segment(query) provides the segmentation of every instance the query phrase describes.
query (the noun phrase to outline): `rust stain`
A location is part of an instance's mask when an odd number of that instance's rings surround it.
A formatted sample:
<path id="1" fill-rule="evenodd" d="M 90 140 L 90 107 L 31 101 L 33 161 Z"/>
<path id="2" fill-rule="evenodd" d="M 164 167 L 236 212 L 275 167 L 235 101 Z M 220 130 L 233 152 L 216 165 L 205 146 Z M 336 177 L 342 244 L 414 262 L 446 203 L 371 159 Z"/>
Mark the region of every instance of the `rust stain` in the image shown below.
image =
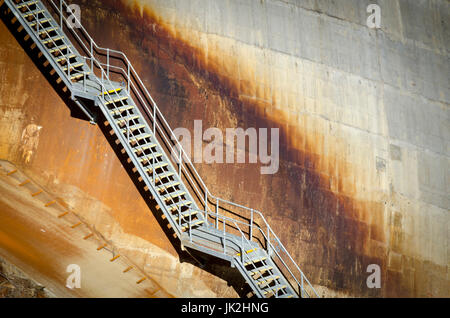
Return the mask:
<path id="1" fill-rule="evenodd" d="M 287 113 L 275 107 L 283 94 L 270 88 L 270 84 L 257 85 L 247 80 L 254 70 L 249 67 L 240 79 L 233 76 L 239 56 L 220 58 L 220 50 L 207 52 L 184 39 L 188 30 L 179 30 L 165 21 L 151 8 L 142 9 L 136 1 L 131 7 L 119 1 L 95 1 L 79 0 L 84 9 L 83 16 L 87 28 L 101 46 L 121 49 L 128 55 L 152 93 L 173 127 L 190 127 L 192 119 L 202 119 L 212 126 L 226 125 L 236 119 L 236 126 L 245 128 L 250 127 L 280 128 L 280 170 L 276 176 L 259 176 L 259 167 L 245 167 L 241 165 L 201 166 L 199 171 L 213 192 L 260 210 L 270 217 L 269 221 L 314 283 L 355 295 L 389 296 L 389 291 L 368 291 L 365 286 L 367 264 L 376 263 L 385 269 L 387 248 L 393 238 L 386 237 L 387 230 L 383 228 L 385 207 L 383 201 L 357 198 L 358 190 L 355 180 L 368 177 L 346 161 L 344 153 L 348 151 L 342 140 L 325 143 L 328 127 L 314 127 L 307 116 L 294 119 Z M 53 107 L 60 101 L 47 82 L 34 88 L 21 78 L 16 85 L 31 96 L 40 96 L 40 102 L 35 105 L 27 97 L 22 101 L 7 99 L 13 110 L 18 109 L 16 104 L 31 105 L 17 120 L 28 123 L 33 113 L 38 124 L 45 123 L 36 153 L 31 158 L 30 166 L 35 176 L 41 173 L 48 173 L 47 185 L 56 182 L 75 185 L 107 205 L 115 207 L 114 217 L 126 231 L 150 241 L 175 254 L 158 225 L 148 214 L 148 208 L 135 189 L 102 134 L 87 123 L 79 120 L 55 121 L 54 118 L 69 118 L 69 111 L 63 107 Z M 389 287 L 395 295 L 409 296 L 416 292 L 409 288 L 398 287 L 401 279 L 394 275 Z M 20 162 L 20 151 L 6 143 L 0 149 L 14 162 Z M 11 63 L 20 64 L 23 54 L 21 49 L 19 54 L 5 56 Z M 14 40 L 9 32 L 0 32 L 0 37 L 4 43 Z M 236 182 L 244 179 L 250 190 L 244 193 Z M 1 134 L 2 140 L 20 140 L 20 135 L 13 139 L 2 129 Z M 12 78 L 16 71 L 8 69 L 8 83 L 16 83 Z M 71 136 L 56 132 L 70 130 Z M 31 70 L 31 76 L 38 77 L 38 71 Z M 213 119 L 206 119 L 207 112 Z"/>
<path id="2" fill-rule="evenodd" d="M 236 118 L 240 127 L 275 127 L 280 128 L 280 158 L 283 162 L 277 177 L 268 181 L 274 193 L 267 193 L 276 204 L 258 207 L 274 219 L 286 220 L 275 223 L 284 241 L 294 238 L 294 243 L 288 242 L 295 255 L 302 255 L 302 262 L 308 272 L 313 274 L 312 280 L 316 283 L 334 289 L 380 296 L 379 291 L 367 291 L 364 286 L 366 277 L 365 268 L 372 263 L 379 264 L 383 269 L 386 262 L 386 239 L 383 228 L 384 204 L 374 201 L 357 199 L 352 166 L 336 157 L 342 149 L 338 144 L 325 155 L 323 147 L 324 136 L 316 130 L 308 135 L 287 113 L 274 107 L 277 92 L 258 91 L 251 82 L 225 76 L 221 69 L 227 64 L 234 65 L 239 57 L 227 57 L 221 65 L 215 57 L 221 53 L 209 54 L 185 41 L 181 34 L 184 30 L 177 30 L 161 18 L 157 13 L 146 5 L 143 10 L 136 1 L 131 7 L 117 1 L 108 3 L 122 14 L 137 36 L 137 45 L 149 56 L 159 62 L 154 68 L 167 75 L 159 78 L 157 73 L 149 80 L 153 85 L 154 91 L 164 91 L 171 96 L 181 91 L 178 97 L 189 101 L 194 105 L 189 118 L 203 118 L 202 107 L 217 101 L 217 95 Z M 185 110 L 179 108 L 179 115 L 169 115 L 170 119 L 179 123 L 183 122 L 182 116 L 187 114 Z M 283 225 L 291 222 L 292 233 L 287 237 L 283 235 Z M 298 227 L 297 223 L 306 228 L 307 235 L 298 240 Z M 259 95 L 257 99 L 244 97 L 246 92 Z M 290 212 L 284 212 L 274 207 L 278 204 Z M 287 187 L 292 191 L 290 197 L 283 193 Z M 258 184 L 254 184 L 254 191 L 258 194 Z M 248 202 L 250 206 L 255 207 L 255 202 Z M 161 104 L 166 105 L 163 94 Z M 306 117 L 304 123 L 308 125 Z"/>

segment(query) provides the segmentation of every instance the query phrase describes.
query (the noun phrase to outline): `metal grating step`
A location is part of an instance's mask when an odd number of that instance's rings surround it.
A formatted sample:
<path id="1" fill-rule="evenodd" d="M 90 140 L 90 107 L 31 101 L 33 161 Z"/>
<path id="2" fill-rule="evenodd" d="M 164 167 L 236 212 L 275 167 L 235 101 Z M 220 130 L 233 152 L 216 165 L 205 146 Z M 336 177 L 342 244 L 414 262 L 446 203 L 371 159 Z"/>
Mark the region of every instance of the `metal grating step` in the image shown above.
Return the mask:
<path id="1" fill-rule="evenodd" d="M 163 184 L 163 185 L 156 188 L 158 192 L 166 191 L 170 189 L 175 187 L 176 186 L 180 185 L 180 182 L 178 181 L 173 181 L 175 182 L 170 182 L 166 184 Z"/>
<path id="2" fill-rule="evenodd" d="M 181 213 L 181 217 L 183 221 L 183 217 L 185 221 L 189 219 L 189 217 L 190 215 L 192 219 L 192 216 L 194 216 L 199 212 L 195 211 L 187 210 L 189 211 L 183 212 Z M 175 221 L 178 221 L 179 217 L 178 214 L 174 214 L 176 215 L 174 218 Z"/>
<path id="3" fill-rule="evenodd" d="M 164 162 L 157 164 L 155 166 L 151 166 L 150 168 L 143 169 L 147 172 L 152 172 L 154 168 L 156 170 L 159 169 L 163 168 L 169 165 L 167 164 L 169 163 Z"/>
<path id="4" fill-rule="evenodd" d="M 43 44 L 54 43 L 63 39 L 64 39 L 64 36 L 55 36 L 57 37 L 53 37 L 46 40 L 41 41 Z"/>
<path id="5" fill-rule="evenodd" d="M 115 109 L 111 110 L 110 111 L 111 114 L 116 115 L 117 115 L 125 111 L 127 111 L 132 109 L 135 107 L 132 105 L 127 105 L 125 106 L 119 107 Z"/>
<path id="6" fill-rule="evenodd" d="M 52 20 L 49 18 L 46 18 L 38 20 L 40 25 L 44 24 L 45 23 L 49 22 Z M 36 25 L 37 23 L 37 21 L 35 20 L 28 25 L 31 27 L 32 27 Z"/>
<path id="7" fill-rule="evenodd" d="M 45 11 L 41 9 L 36 9 L 38 10 L 28 11 L 25 13 L 21 15 L 25 18 L 32 16 L 36 18 L 38 15 L 44 13 Z"/>
<path id="8" fill-rule="evenodd" d="M 168 209 L 172 212 L 178 210 L 178 208 L 188 206 L 192 204 L 192 202 L 188 200 L 189 201 L 184 201 L 175 203 L 170 205 L 168 205 Z"/>
<path id="9" fill-rule="evenodd" d="M 167 203 L 170 200 L 174 200 L 172 199 L 183 196 L 186 194 L 186 191 L 176 191 L 178 192 L 174 192 L 170 194 L 164 196 L 164 199 Z"/>
<path id="10" fill-rule="evenodd" d="M 16 6 L 18 9 L 22 9 L 23 7 L 30 6 L 34 4 L 36 4 L 39 2 L 36 0 L 30 0 L 32 1 L 28 1 L 17 4 Z"/>

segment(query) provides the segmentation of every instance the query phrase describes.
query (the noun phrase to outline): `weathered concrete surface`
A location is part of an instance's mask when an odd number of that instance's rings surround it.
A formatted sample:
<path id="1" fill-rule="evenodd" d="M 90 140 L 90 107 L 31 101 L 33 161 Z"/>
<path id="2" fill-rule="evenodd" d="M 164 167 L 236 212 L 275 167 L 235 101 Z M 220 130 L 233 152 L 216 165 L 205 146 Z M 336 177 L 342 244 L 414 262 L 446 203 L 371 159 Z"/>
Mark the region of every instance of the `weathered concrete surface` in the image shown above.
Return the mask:
<path id="1" fill-rule="evenodd" d="M 272 176 L 261 176 L 258 165 L 199 165 L 203 177 L 214 193 L 262 211 L 315 286 L 326 296 L 448 296 L 449 124 L 448 1 L 378 1 L 382 10 L 382 30 L 374 31 L 365 26 L 367 1 L 81 1 L 83 23 L 101 46 L 121 49 L 127 53 L 173 127 L 193 128 L 193 119 L 203 119 L 203 127 L 281 127 L 280 171 Z M 1 112 L 0 156 L 21 165 L 48 187 L 65 195 L 73 206 L 92 215 L 99 207 L 115 220 L 120 228 L 175 254 L 173 250 L 98 129 L 73 118 L 49 85 L 43 79 L 1 24 L 0 108 Z M 192 275 L 178 276 L 191 282 L 201 280 L 219 296 L 233 295 L 225 283 L 195 269 Z M 382 271 L 382 290 L 368 289 L 366 268 L 370 264 L 380 264 Z M 39 133 L 39 142 L 23 143 L 22 133 L 30 123 L 44 128 L 29 128 Z M 105 228 L 110 220 L 92 218 L 92 223 Z M 123 238 L 115 243 L 135 247 Z M 171 273 L 180 273 L 178 264 Z"/>
<path id="2" fill-rule="evenodd" d="M 218 194 L 264 211 L 313 282 L 324 287 L 325 295 L 375 296 L 448 296 L 449 157 L 449 59 L 448 1 L 171 1 L 123 1 L 134 13 L 127 21 L 142 33 L 136 42 L 160 79 L 162 66 L 169 67 L 167 85 L 157 84 L 151 87 L 174 125 L 192 128 L 192 119 L 203 119 L 204 126 L 229 127 L 282 127 L 281 168 L 275 176 L 259 176 L 257 166 L 201 166 L 203 174 Z M 367 264 L 379 264 L 382 269 L 382 290 L 369 290 L 365 284 Z M 382 29 L 375 31 L 366 27 L 366 6 L 378 2 L 382 11 Z"/>
<path id="3" fill-rule="evenodd" d="M 103 238 L 83 224 L 76 226 L 80 221 L 79 217 L 73 212 L 63 217 L 58 217 L 67 209 L 57 204 L 45 206 L 54 199 L 45 192 L 32 196 L 39 191 L 40 187 L 33 182 L 20 186 L 22 182 L 30 179 L 19 171 L 8 177 L 7 172 L 16 170 L 13 165 L 0 161 L 0 190 L 2 194 L 0 201 L 0 255 L 20 268 L 42 286 L 52 295 L 59 297 L 173 297 L 155 281 L 150 279 L 139 282 L 141 278 L 145 277 L 142 272 L 118 251 L 107 246 Z M 67 270 L 71 264 L 78 265 L 80 269 L 80 288 L 67 288 L 68 281 L 73 269 Z M 124 272 L 129 266 L 134 266 L 131 270 Z M 83 239 L 92 233 L 94 235 Z"/>
<path id="4" fill-rule="evenodd" d="M 47 298 L 54 297 L 54 295 L 50 294 L 45 288 L 34 281 L 14 265 L 8 262 L 0 257 L 0 298 Z"/>

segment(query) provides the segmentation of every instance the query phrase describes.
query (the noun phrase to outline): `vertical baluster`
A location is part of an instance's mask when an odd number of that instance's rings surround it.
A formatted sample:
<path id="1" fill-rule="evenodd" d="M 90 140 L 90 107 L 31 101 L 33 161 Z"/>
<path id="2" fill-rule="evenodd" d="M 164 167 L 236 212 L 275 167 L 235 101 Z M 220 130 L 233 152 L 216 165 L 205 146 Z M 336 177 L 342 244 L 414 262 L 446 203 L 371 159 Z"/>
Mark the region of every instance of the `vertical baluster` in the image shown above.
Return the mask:
<path id="1" fill-rule="evenodd" d="M 224 216 L 223 218 L 223 242 L 224 254 L 226 254 L 226 220 Z"/>
<path id="2" fill-rule="evenodd" d="M 193 214 L 189 213 L 189 232 L 190 242 L 192 242 L 192 232 L 191 227 L 192 219 L 192 215 Z"/>
<path id="3" fill-rule="evenodd" d="M 216 229 L 220 228 L 219 227 L 218 220 L 219 222 L 219 200 L 217 197 L 216 202 Z"/>
<path id="4" fill-rule="evenodd" d="M 207 209 L 208 201 L 207 202 L 208 198 L 208 193 L 206 189 L 205 190 L 205 203 L 204 201 L 205 205 L 205 220 L 206 218 L 205 223 L 207 228 L 208 226 L 208 213 Z"/>
<path id="5" fill-rule="evenodd" d="M 61 31 L 63 31 L 63 7 L 62 0 L 60 0 L 60 23 Z"/>
<path id="6" fill-rule="evenodd" d="M 128 145 L 130 144 L 130 140 L 129 136 L 130 137 L 129 122 L 130 121 L 126 120 L 126 125 L 127 137 L 127 141 Z M 117 110 L 117 107 L 116 108 Z"/>
<path id="7" fill-rule="evenodd" d="M 156 139 L 156 105 L 153 105 L 153 134 Z"/>
<path id="8" fill-rule="evenodd" d="M 109 72 L 110 68 L 110 51 L 108 47 L 107 49 L 107 77 L 109 80 L 110 70 Z"/>
<path id="9" fill-rule="evenodd" d="M 180 146 L 179 162 L 179 176 L 181 180 L 182 161 L 182 150 Z"/>
<path id="10" fill-rule="evenodd" d="M 130 64 L 128 61 L 128 94 L 130 94 Z"/>
<path id="11" fill-rule="evenodd" d="M 91 70 L 94 75 L 94 63 L 93 48 L 93 41 L 94 40 L 90 39 L 90 47 L 91 63 Z"/>
<path id="12" fill-rule="evenodd" d="M 301 290 L 300 293 L 300 297 L 303 298 L 303 274 L 301 274 L 301 288 L 300 286 Z"/>
<path id="13" fill-rule="evenodd" d="M 249 236 L 249 240 L 252 241 L 253 233 L 253 209 L 251 209 L 251 216 L 250 223 Z"/>

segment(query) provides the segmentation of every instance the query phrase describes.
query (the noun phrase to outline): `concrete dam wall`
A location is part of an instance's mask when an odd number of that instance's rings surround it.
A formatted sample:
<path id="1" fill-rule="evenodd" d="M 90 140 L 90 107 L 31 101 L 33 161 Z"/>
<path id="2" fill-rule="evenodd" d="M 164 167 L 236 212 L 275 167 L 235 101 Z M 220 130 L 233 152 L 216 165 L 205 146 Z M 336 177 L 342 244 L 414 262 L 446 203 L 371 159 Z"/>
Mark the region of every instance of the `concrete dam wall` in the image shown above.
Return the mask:
<path id="1" fill-rule="evenodd" d="M 125 51 L 172 127 L 186 128 L 194 134 L 194 121 L 201 120 L 203 131 L 213 126 L 225 134 L 227 128 L 279 128 L 279 165 L 275 174 L 261 174 L 262 163 L 195 163 L 213 194 L 261 211 L 321 296 L 330 297 L 449 297 L 449 206 L 450 85 L 449 81 L 450 5 L 447 0 L 344 0 L 229 0 L 225 1 L 109 0 L 76 0 L 81 9 L 81 22 L 100 46 Z M 208 260 L 207 268 L 200 268 L 188 255 L 183 257 L 161 227 L 106 138 L 102 122 L 94 126 L 70 109 L 39 68 L 3 22 L 0 26 L 0 158 L 11 162 L 73 209 L 120 251 L 131 259 L 171 295 L 178 297 L 238 297 L 245 286 L 227 265 Z M 381 28 L 371 29 L 367 24 L 369 3 L 380 7 Z M 378 265 L 381 271 L 381 288 L 369 288 L 367 284 L 370 264 Z M 210 144 L 204 140 L 201 146 L 190 149 L 193 156 Z M 7 259 L 5 241 L 0 240 L 0 257 Z M 11 207 L 5 192 L 0 195 L 2 205 Z"/>

